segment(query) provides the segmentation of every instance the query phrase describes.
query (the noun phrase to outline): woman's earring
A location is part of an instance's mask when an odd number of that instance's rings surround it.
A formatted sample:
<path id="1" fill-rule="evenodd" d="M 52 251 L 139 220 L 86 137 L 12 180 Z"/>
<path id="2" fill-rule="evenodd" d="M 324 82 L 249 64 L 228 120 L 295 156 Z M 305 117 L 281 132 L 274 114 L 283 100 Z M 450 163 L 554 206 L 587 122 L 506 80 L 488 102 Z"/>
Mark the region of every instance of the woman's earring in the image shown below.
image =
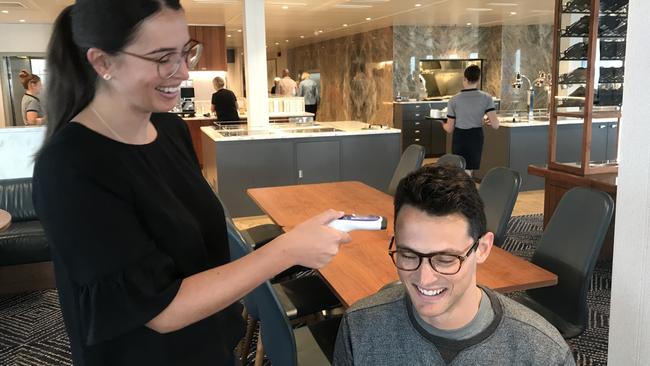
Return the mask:
<path id="1" fill-rule="evenodd" d="M 107 81 L 111 79 L 113 77 L 109 74 L 107 73 L 103 75 L 102 78 Z"/>

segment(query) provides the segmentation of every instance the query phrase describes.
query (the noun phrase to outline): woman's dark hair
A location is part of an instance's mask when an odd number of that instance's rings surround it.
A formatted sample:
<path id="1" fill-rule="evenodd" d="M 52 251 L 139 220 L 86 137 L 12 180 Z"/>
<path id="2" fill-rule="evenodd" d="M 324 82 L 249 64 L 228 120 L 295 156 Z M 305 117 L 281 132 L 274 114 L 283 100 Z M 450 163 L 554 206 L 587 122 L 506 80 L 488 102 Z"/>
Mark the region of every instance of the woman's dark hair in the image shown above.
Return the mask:
<path id="1" fill-rule="evenodd" d="M 48 74 L 47 93 L 49 100 L 47 109 L 48 123 L 45 145 L 52 136 L 92 101 L 95 95 L 98 76 L 86 57 L 87 50 L 92 47 L 100 49 L 110 54 L 114 54 L 121 50 L 131 42 L 143 21 L 164 8 L 178 10 L 182 8 L 179 0 L 77 0 L 74 5 L 69 6 L 62 11 L 54 23 L 53 32 L 48 46 L 47 55 Z"/>
<path id="2" fill-rule="evenodd" d="M 22 69 L 19 74 L 19 77 L 23 86 L 25 90 L 28 90 L 29 86 L 29 84 L 35 84 L 41 81 L 40 77 L 37 75 L 32 74 L 26 70 Z"/>
<path id="3" fill-rule="evenodd" d="M 483 202 L 479 195 L 475 184 L 463 169 L 445 165 L 441 166 L 427 165 L 411 173 L 401 180 L 397 187 L 394 199 L 394 214 L 395 220 L 402 206 L 408 205 L 423 211 L 432 216 L 445 216 L 455 214 L 459 214 L 467 219 L 469 226 L 469 234 L 475 241 L 487 231 Z"/>
<path id="4" fill-rule="evenodd" d="M 474 83 L 478 82 L 481 76 L 481 71 L 478 65 L 471 65 L 466 68 L 464 72 L 464 76 L 470 83 Z"/>

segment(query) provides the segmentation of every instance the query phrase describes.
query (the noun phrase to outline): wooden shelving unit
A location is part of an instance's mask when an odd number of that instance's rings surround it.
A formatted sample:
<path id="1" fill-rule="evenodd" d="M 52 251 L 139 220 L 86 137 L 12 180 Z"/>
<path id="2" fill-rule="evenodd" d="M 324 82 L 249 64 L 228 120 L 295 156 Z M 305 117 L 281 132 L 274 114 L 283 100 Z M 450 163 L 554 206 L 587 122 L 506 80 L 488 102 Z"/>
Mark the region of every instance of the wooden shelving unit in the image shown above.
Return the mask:
<path id="1" fill-rule="evenodd" d="M 582 176 L 594 174 L 617 173 L 619 163 L 607 161 L 593 162 L 590 155 L 592 140 L 592 121 L 596 118 L 612 118 L 620 122 L 620 102 L 616 102 L 622 94 L 624 46 L 627 24 L 627 1 L 616 0 L 556 0 L 554 28 L 552 86 L 549 133 L 548 168 Z M 557 161 L 558 133 L 558 118 L 574 118 L 583 120 L 582 138 L 575 144 L 581 144 L 581 155 L 579 161 Z M 622 46 L 623 55 L 598 55 L 605 46 Z M 596 90 L 604 95 L 598 101 Z M 611 93 L 609 98 L 605 98 L 606 93 Z M 597 70 L 600 77 L 596 80 Z M 601 1 L 605 8 L 601 10 Z M 616 93 L 616 98 L 612 97 Z"/>

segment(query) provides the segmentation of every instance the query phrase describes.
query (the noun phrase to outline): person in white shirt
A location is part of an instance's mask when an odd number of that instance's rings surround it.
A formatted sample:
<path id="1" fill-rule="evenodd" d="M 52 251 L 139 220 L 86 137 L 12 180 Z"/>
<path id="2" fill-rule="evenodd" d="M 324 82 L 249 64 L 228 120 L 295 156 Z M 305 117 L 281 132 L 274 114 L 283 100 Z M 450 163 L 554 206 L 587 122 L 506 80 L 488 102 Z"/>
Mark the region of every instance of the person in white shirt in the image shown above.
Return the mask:
<path id="1" fill-rule="evenodd" d="M 282 78 L 279 82 L 276 89 L 276 94 L 280 96 L 290 97 L 296 95 L 297 87 L 297 83 L 290 77 L 290 73 L 288 69 L 284 69 Z"/>

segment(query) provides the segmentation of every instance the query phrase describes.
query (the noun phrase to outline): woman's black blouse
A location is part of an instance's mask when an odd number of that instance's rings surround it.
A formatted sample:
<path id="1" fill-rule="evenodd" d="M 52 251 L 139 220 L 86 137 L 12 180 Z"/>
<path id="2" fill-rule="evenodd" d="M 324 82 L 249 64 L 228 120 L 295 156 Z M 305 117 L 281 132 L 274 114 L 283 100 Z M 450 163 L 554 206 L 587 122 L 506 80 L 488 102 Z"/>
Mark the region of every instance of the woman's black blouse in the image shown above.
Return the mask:
<path id="1" fill-rule="evenodd" d="M 144 325 L 166 308 L 176 294 L 183 278 L 229 262 L 229 251 L 223 209 L 201 174 L 186 125 L 179 117 L 169 114 L 153 114 L 151 120 L 158 133 L 155 141 L 144 145 L 123 144 L 103 136 L 77 123 L 69 123 L 53 137 L 37 158 L 34 173 L 34 203 L 51 248 L 60 300 L 75 365 L 219 365 L 228 360 L 244 330 L 240 305 L 236 303 L 214 315 L 175 332 L 159 334 Z"/>

